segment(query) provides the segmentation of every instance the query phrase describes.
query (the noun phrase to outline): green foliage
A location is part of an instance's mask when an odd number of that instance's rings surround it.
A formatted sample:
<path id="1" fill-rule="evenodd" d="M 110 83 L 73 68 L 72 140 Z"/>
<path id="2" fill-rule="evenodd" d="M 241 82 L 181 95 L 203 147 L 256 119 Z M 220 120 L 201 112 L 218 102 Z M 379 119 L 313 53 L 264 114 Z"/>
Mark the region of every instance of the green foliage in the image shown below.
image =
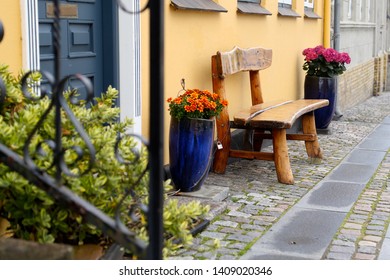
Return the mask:
<path id="1" fill-rule="evenodd" d="M 96 150 L 96 162 L 91 171 L 79 177 L 63 177 L 63 184 L 108 215 L 113 217 L 117 206 L 124 194 L 142 175 L 147 165 L 147 150 L 141 149 L 138 160 L 133 151 L 140 148 L 134 138 L 124 137 L 120 145 L 121 156 L 127 161 L 135 163 L 127 165 L 118 162 L 113 151 L 118 133 L 123 133 L 131 127 L 131 120 L 118 122 L 119 109 L 114 106 L 119 92 L 110 86 L 106 93 L 95 99 L 94 104 L 73 105 L 69 104 L 77 119 L 82 123 Z M 108 241 L 97 228 L 83 222 L 81 216 L 57 203 L 42 190 L 31 184 L 19 174 L 10 170 L 6 165 L 0 163 L 0 215 L 10 221 L 14 237 L 37 241 L 43 243 L 58 242 L 73 244 Z M 50 99 L 46 97 L 35 102 L 25 98 L 21 91 L 20 77 L 13 77 L 5 66 L 0 66 L 0 74 L 7 88 L 7 97 L 0 111 L 0 142 L 21 155 L 28 135 L 50 104 Z M 195 222 L 209 210 L 196 202 L 186 205 L 179 205 L 175 199 L 169 199 L 164 207 L 165 255 L 172 254 L 180 247 L 190 244 L 192 238 L 190 231 Z M 84 156 L 76 162 L 77 154 L 69 148 L 74 146 L 87 147 L 64 112 L 62 123 L 62 136 L 63 146 L 67 151 L 64 158 L 72 172 L 79 173 L 88 169 L 89 156 Z M 38 166 L 53 176 L 52 153 L 48 145 L 41 145 L 46 154 L 36 154 L 37 145 L 47 139 L 54 139 L 54 113 L 51 112 L 32 140 L 30 154 Z M 137 202 L 131 197 L 127 197 L 121 207 L 122 221 L 147 242 L 147 219 L 142 212 L 138 210 L 139 221 L 131 221 L 127 211 Z M 143 202 L 148 201 L 148 174 L 132 189 Z M 31 75 L 31 83 L 40 79 L 39 75 Z M 165 189 L 170 188 L 169 182 L 165 182 Z M 71 92 L 66 92 L 64 96 L 69 96 Z M 181 240 L 179 244 L 174 241 Z"/>

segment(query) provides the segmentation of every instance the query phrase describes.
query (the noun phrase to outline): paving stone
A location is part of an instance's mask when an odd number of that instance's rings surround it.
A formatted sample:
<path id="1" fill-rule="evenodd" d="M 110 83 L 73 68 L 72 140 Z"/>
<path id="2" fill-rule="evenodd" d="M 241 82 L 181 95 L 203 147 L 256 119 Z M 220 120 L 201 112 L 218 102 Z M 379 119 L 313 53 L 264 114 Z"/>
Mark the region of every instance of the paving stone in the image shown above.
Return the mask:
<path id="1" fill-rule="evenodd" d="M 284 219 L 275 224 L 264 236 L 252 246 L 244 258 L 249 258 L 253 259 L 253 256 L 258 257 L 257 252 L 275 250 L 283 253 L 284 256 L 290 255 L 293 256 L 302 256 L 309 259 L 320 259 L 325 249 L 328 245 L 337 229 L 341 225 L 344 215 L 340 213 L 325 211 L 312 211 L 299 209 L 297 210 L 291 209 L 284 217 Z"/>
<path id="2" fill-rule="evenodd" d="M 227 248 L 239 250 L 241 251 L 242 250 L 248 245 L 245 243 L 236 242 L 236 243 L 229 244 L 227 247 Z"/>
<path id="3" fill-rule="evenodd" d="M 353 204 L 359 196 L 365 185 L 363 184 L 349 183 L 333 181 L 325 181 L 315 188 L 310 192 L 302 199 L 296 205 L 303 208 L 324 209 L 343 212 L 348 212 L 351 208 Z"/>
<path id="4" fill-rule="evenodd" d="M 351 254 L 351 255 L 355 252 L 355 248 L 354 246 L 352 247 L 342 246 L 334 245 L 330 247 L 330 252 L 334 252 L 343 253 Z"/>
<path id="5" fill-rule="evenodd" d="M 343 234 L 347 235 L 360 236 L 361 232 L 361 230 L 349 229 L 347 229 L 343 228 L 340 232 Z"/>
<path id="6" fill-rule="evenodd" d="M 214 232 L 205 231 L 201 233 L 200 236 L 209 238 L 218 239 L 223 239 L 228 235 L 224 233 Z"/>
<path id="7" fill-rule="evenodd" d="M 362 149 L 355 149 L 348 155 L 350 156 L 346 157 L 346 162 L 361 164 L 369 164 L 377 166 L 383 159 L 386 153 L 387 152 L 381 151 L 377 151 Z"/>
<path id="8" fill-rule="evenodd" d="M 367 246 L 376 247 L 377 245 L 377 243 L 375 242 L 363 240 L 358 243 L 358 245 L 364 247 L 362 246 Z"/>
<path id="9" fill-rule="evenodd" d="M 354 247 L 355 245 L 355 243 L 350 241 L 347 241 L 339 239 L 336 239 L 332 241 L 333 246 L 334 245 L 337 245 L 349 247 Z"/>
<path id="10" fill-rule="evenodd" d="M 260 225 L 250 224 L 242 224 L 241 227 L 241 229 L 248 230 L 255 230 L 261 232 L 265 230 L 265 227 Z"/>
<path id="11" fill-rule="evenodd" d="M 379 236 L 364 236 L 363 240 L 375 242 L 377 242 L 377 243 L 381 241 L 383 239 Z"/>
<path id="12" fill-rule="evenodd" d="M 371 255 L 376 254 L 377 248 L 372 246 L 361 246 L 358 248 L 358 252 L 360 253 L 371 254 Z"/>
<path id="13" fill-rule="evenodd" d="M 331 252 L 327 255 L 326 259 L 333 260 L 350 260 L 352 256 L 352 254 L 347 253 Z"/>
<path id="14" fill-rule="evenodd" d="M 372 254 L 361 253 L 357 253 L 354 257 L 354 259 L 363 260 L 374 260 L 376 257 L 376 255 Z"/>
<path id="15" fill-rule="evenodd" d="M 369 180 L 373 174 L 376 168 L 376 167 L 370 165 L 356 164 L 349 163 L 345 163 L 343 164 L 342 164 L 330 174 L 329 178 L 330 180 L 341 181 L 346 181 L 356 183 L 362 183 L 366 184 Z"/>
<path id="16" fill-rule="evenodd" d="M 369 230 L 373 230 L 382 231 L 384 230 L 384 226 L 382 225 L 368 225 L 367 228 Z"/>
<path id="17" fill-rule="evenodd" d="M 388 139 L 383 138 L 379 138 L 375 137 L 376 138 L 368 138 L 357 147 L 364 149 L 368 149 L 382 151 L 388 152 L 386 151 L 390 148 L 389 143 Z"/>
<path id="18" fill-rule="evenodd" d="M 243 213 L 245 212 L 236 211 L 232 210 L 234 211 L 231 211 L 226 215 L 238 217 L 248 218 L 252 216 L 251 214 Z"/>
<path id="19" fill-rule="evenodd" d="M 346 228 L 350 229 L 354 229 L 361 230 L 363 225 L 361 224 L 351 223 L 347 223 L 343 226 Z"/>
<path id="20" fill-rule="evenodd" d="M 366 229 L 365 234 L 370 235 L 377 236 L 381 236 L 383 235 L 383 231 L 373 230 L 367 230 Z"/>
<path id="21" fill-rule="evenodd" d="M 239 225 L 239 223 L 230 221 L 220 220 L 218 221 L 217 221 L 213 224 L 216 225 L 235 228 Z"/>
<path id="22" fill-rule="evenodd" d="M 248 242 L 246 243 L 253 241 L 255 237 L 247 235 L 243 235 L 233 234 L 234 235 L 229 235 L 224 239 L 228 240 L 233 241 Z"/>

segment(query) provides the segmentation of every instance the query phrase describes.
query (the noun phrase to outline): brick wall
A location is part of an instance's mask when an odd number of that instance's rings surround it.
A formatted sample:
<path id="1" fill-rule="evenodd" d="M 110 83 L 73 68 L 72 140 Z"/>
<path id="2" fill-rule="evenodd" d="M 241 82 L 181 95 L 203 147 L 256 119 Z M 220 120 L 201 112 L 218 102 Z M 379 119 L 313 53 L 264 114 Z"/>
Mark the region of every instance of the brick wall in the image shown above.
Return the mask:
<path id="1" fill-rule="evenodd" d="M 338 107 L 341 112 L 344 110 L 354 106 L 374 95 L 377 95 L 386 90 L 387 82 L 388 55 L 384 54 L 359 65 L 349 69 L 342 75 L 338 79 Z"/>

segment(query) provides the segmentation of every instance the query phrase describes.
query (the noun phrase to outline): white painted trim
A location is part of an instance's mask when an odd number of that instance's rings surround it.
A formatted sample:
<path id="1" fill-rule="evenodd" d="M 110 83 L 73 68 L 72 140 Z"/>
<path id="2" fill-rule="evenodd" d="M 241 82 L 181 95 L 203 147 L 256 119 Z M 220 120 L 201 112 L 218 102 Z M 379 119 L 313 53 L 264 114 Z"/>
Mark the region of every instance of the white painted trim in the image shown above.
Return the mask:
<path id="1" fill-rule="evenodd" d="M 39 42 L 39 35 L 38 12 L 38 5 L 37 0 L 20 0 L 21 11 L 22 41 L 22 52 L 23 68 L 26 70 L 40 70 Z"/>
<path id="2" fill-rule="evenodd" d="M 119 59 L 119 82 L 121 121 L 128 117 L 133 120 L 134 124 L 132 132 L 140 135 L 142 131 L 141 120 L 141 90 L 140 67 L 140 15 L 138 14 L 131 15 L 126 13 L 119 9 Z M 139 1 L 130 1 L 132 10 L 139 10 Z"/>

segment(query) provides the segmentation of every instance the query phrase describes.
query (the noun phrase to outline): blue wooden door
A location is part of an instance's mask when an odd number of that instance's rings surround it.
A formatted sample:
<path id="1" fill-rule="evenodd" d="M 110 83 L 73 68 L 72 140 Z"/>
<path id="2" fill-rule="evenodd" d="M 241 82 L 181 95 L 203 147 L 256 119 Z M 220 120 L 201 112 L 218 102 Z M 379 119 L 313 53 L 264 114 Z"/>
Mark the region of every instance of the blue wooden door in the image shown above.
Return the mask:
<path id="1" fill-rule="evenodd" d="M 61 34 L 61 50 L 60 54 L 61 62 L 61 75 L 64 76 L 77 73 L 87 76 L 93 83 L 95 96 L 99 96 L 105 85 L 103 74 L 104 61 L 103 44 L 103 21 L 102 0 L 66 0 L 61 2 L 61 18 L 60 22 Z M 52 1 L 44 0 L 38 0 L 39 23 L 40 57 L 41 69 L 53 73 L 54 69 L 53 23 L 53 18 L 54 14 Z M 79 80 L 70 80 L 68 86 L 78 89 L 81 95 L 81 98 L 85 97 L 85 90 Z"/>

